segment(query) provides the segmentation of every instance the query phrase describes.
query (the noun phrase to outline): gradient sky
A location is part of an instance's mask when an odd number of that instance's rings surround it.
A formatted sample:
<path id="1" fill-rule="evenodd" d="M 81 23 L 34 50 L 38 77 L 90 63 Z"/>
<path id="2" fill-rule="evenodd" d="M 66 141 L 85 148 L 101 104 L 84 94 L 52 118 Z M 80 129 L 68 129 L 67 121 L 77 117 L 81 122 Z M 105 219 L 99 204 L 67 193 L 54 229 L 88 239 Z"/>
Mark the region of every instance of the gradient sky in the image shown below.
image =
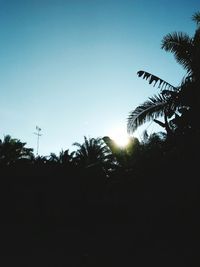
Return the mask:
<path id="1" fill-rule="evenodd" d="M 73 150 L 72 143 L 83 141 L 83 136 L 92 137 L 101 137 L 105 135 L 110 135 L 113 131 L 126 132 L 126 125 L 129 112 L 152 95 L 156 94 L 158 90 L 137 77 L 136 72 L 141 69 L 153 73 L 175 85 L 179 84 L 184 73 L 180 66 L 176 63 L 172 55 L 160 49 L 160 45 L 163 35 L 175 31 L 183 31 L 193 35 L 196 25 L 190 20 L 193 13 L 200 10 L 200 1 L 168 0 L 28 0 L 0 0 L 0 123 L 0 138 L 7 134 L 26 142 L 28 147 L 36 148 L 36 137 L 34 133 L 37 124 L 42 130 L 40 141 L 39 155 L 48 155 L 52 152 L 57 153 L 63 149 Z M 152 123 L 148 128 L 149 132 L 155 131 L 156 127 Z"/>

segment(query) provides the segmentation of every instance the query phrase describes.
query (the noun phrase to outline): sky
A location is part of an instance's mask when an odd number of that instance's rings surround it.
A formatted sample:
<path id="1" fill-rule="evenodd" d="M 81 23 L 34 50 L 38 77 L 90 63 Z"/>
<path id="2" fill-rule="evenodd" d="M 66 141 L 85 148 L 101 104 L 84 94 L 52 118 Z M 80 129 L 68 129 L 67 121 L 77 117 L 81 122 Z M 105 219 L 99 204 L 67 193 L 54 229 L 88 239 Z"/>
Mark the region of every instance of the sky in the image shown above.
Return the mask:
<path id="1" fill-rule="evenodd" d="M 24 142 L 36 152 L 37 145 L 36 126 L 40 126 L 42 135 L 39 142 L 39 154 L 45 156 L 53 152 L 57 154 L 63 149 L 75 150 L 72 144 L 76 142 L 83 143 L 83 136 L 92 137 L 101 137 L 115 133 L 126 134 L 126 129 L 128 114 L 151 96 L 159 92 L 157 88 L 151 86 L 136 74 L 138 70 L 145 70 L 154 74 L 174 85 L 179 85 L 184 74 L 182 69 L 175 61 L 172 55 L 161 49 L 161 40 L 166 34 L 176 31 L 186 32 L 192 36 L 195 30 L 195 25 L 191 18 L 194 13 L 200 10 L 200 1 L 182 0 L 168 1 L 164 0 L 21 0 L 0 0 L 0 140 L 7 134 Z M 143 130 L 148 129 L 149 133 L 160 130 L 152 123 L 140 128 L 135 134 L 139 139 Z"/>

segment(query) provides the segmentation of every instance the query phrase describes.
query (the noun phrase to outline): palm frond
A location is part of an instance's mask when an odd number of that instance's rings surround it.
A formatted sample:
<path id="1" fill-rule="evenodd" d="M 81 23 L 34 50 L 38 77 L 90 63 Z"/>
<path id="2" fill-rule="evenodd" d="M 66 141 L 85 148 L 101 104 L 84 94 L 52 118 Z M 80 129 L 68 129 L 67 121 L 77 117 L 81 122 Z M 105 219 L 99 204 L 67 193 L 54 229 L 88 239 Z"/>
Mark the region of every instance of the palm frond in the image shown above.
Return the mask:
<path id="1" fill-rule="evenodd" d="M 161 95 L 165 97 L 166 99 L 171 100 L 175 99 L 178 95 L 180 90 L 179 88 L 181 87 L 177 87 L 176 90 L 177 91 L 167 90 L 163 90 L 161 93 Z"/>
<path id="2" fill-rule="evenodd" d="M 176 32 L 168 34 L 162 39 L 161 45 L 161 48 L 168 52 L 172 52 L 174 55 L 177 62 L 183 66 L 183 68 L 189 71 L 191 67 L 191 58 L 193 47 L 192 38 L 188 37 L 190 36 L 186 34 L 181 32 Z"/>
<path id="3" fill-rule="evenodd" d="M 80 149 L 82 145 L 80 143 L 76 142 L 75 142 L 71 145 L 79 147 Z"/>
<path id="4" fill-rule="evenodd" d="M 197 13 L 194 13 L 193 17 L 192 15 L 192 20 L 198 25 L 200 25 L 200 12 L 195 12 Z"/>
<path id="5" fill-rule="evenodd" d="M 199 26 L 196 30 L 193 38 L 193 48 L 192 61 L 192 65 L 190 74 L 194 75 L 193 76 L 193 77 L 196 76 L 197 80 L 200 75 L 200 66 L 199 62 L 200 56 L 200 23 Z"/>
<path id="6" fill-rule="evenodd" d="M 200 37 L 200 27 L 198 27 L 195 32 L 193 39 L 194 48 L 199 49 Z"/>
<path id="7" fill-rule="evenodd" d="M 175 87 L 170 84 L 162 79 L 148 72 L 141 70 L 137 72 L 137 74 L 140 78 L 141 77 L 146 80 L 149 81 L 149 84 L 152 84 L 152 82 L 154 87 L 158 82 L 158 88 L 160 88 L 162 90 L 166 89 L 171 90 L 175 90 Z"/>
<path id="8" fill-rule="evenodd" d="M 165 123 L 162 122 L 156 119 L 154 119 L 155 124 L 156 123 L 160 126 L 164 128 L 165 128 Z"/>
<path id="9" fill-rule="evenodd" d="M 156 119 L 158 117 L 163 116 L 166 108 L 168 104 L 167 100 L 164 96 L 159 94 L 158 96 L 154 96 L 150 98 L 145 102 L 130 113 L 128 120 L 128 122 L 127 129 L 129 133 L 133 133 L 137 128 L 146 122 Z"/>

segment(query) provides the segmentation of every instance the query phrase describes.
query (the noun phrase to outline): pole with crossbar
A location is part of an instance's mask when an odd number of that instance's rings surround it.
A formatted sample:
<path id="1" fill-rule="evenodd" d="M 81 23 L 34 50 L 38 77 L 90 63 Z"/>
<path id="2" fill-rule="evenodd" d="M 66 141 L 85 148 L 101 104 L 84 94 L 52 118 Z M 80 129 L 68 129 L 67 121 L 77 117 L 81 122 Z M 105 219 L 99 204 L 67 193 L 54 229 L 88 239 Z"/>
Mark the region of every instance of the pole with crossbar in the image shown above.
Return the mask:
<path id="1" fill-rule="evenodd" d="M 40 134 L 41 130 L 41 127 L 40 129 L 37 125 L 36 127 L 36 131 L 38 131 L 33 133 L 37 136 L 37 147 L 36 154 L 38 157 L 39 145 L 39 139 L 41 135 L 42 137 L 42 134 Z"/>

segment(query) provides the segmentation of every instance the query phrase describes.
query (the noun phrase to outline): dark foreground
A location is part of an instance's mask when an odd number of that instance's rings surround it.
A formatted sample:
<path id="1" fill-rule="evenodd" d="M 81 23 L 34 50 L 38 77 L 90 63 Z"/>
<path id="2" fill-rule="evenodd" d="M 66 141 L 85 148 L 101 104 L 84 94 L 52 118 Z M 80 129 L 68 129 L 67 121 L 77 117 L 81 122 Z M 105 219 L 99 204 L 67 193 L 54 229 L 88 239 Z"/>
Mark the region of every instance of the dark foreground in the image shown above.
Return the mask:
<path id="1" fill-rule="evenodd" d="M 145 169 L 144 173 L 136 176 L 134 171 L 118 173 L 108 180 L 95 170 L 84 172 L 54 168 L 36 170 L 31 168 L 25 169 L 2 170 L 0 191 L 1 205 L 1 266 L 96 266 L 100 267 L 109 266 L 199 266 L 200 228 L 200 210 L 199 183 L 195 165 L 189 168 L 182 162 L 167 171 L 163 166 L 152 168 Z"/>

